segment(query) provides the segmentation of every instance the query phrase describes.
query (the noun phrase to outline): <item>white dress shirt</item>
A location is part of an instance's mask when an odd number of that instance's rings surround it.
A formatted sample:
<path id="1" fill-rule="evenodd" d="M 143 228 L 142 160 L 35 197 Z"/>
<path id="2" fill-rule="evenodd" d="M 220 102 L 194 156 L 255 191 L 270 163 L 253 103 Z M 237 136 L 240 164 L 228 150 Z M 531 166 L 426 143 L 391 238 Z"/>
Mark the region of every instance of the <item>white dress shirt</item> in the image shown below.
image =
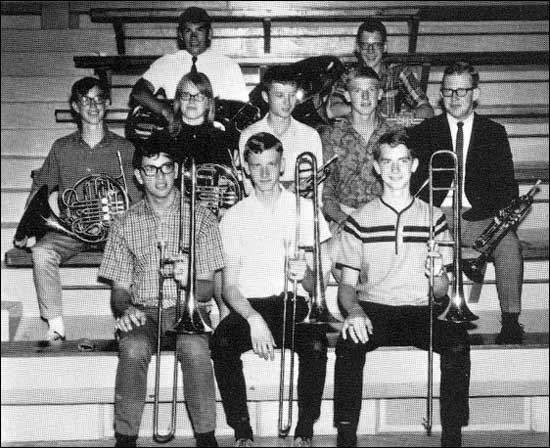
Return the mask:
<path id="1" fill-rule="evenodd" d="M 463 128 L 463 133 L 464 141 L 462 167 L 463 165 L 462 192 L 462 206 L 468 208 L 472 208 L 464 192 L 466 168 L 466 163 L 469 146 L 471 139 L 474 116 L 473 112 L 464 120 L 458 120 L 447 113 L 447 117 L 452 139 L 453 149 L 456 153 L 456 143 L 458 128 L 457 122 L 461 121 L 464 123 Z M 452 192 L 451 191 L 448 197 L 451 197 Z"/>
<path id="2" fill-rule="evenodd" d="M 235 61 L 208 48 L 204 53 L 198 55 L 196 63 L 197 70 L 205 74 L 209 79 L 212 85 L 214 96 L 224 99 L 248 102 L 248 94 L 242 72 L 239 65 Z M 164 88 L 168 99 L 173 99 L 178 84 L 182 77 L 191 71 L 192 63 L 192 55 L 184 50 L 180 50 L 175 53 L 165 55 L 156 60 L 142 76 L 146 80 L 151 83 L 156 91 L 160 88 Z"/>

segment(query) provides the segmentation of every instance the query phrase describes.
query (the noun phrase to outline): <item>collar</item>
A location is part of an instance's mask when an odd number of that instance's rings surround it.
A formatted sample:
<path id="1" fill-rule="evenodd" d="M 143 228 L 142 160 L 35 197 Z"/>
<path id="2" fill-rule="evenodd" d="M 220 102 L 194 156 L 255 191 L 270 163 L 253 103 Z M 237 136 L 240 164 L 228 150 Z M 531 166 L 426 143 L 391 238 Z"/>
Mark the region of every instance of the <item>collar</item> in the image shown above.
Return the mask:
<path id="1" fill-rule="evenodd" d="M 382 205 L 383 205 L 393 211 L 398 216 L 404 213 L 411 208 L 415 201 L 415 198 L 413 197 L 408 205 L 404 207 L 401 211 L 398 211 L 390 205 L 383 200 L 382 196 L 380 196 L 379 199 Z"/>
<path id="2" fill-rule="evenodd" d="M 104 133 L 103 137 L 100 142 L 95 146 L 98 147 L 102 147 L 110 144 L 114 138 L 112 134 L 109 130 L 105 124 L 104 125 Z M 88 143 L 83 139 L 82 135 L 82 131 L 79 129 L 73 134 L 74 138 L 74 141 L 79 144 L 83 144 L 87 146 L 88 146 Z"/>
<path id="3" fill-rule="evenodd" d="M 448 121 L 450 127 L 457 128 L 457 123 L 461 120 L 458 120 L 450 114 L 446 114 L 446 117 Z M 464 126 L 471 126 L 473 122 L 474 118 L 474 113 L 472 110 L 472 113 L 465 119 L 460 121 L 464 122 Z"/>
<path id="4" fill-rule="evenodd" d="M 174 213 L 179 213 L 180 192 L 174 185 L 175 193 L 174 197 L 163 216 Z M 145 212 L 146 212 L 155 217 L 159 217 L 153 208 L 152 208 L 145 194 L 143 199 Z"/>

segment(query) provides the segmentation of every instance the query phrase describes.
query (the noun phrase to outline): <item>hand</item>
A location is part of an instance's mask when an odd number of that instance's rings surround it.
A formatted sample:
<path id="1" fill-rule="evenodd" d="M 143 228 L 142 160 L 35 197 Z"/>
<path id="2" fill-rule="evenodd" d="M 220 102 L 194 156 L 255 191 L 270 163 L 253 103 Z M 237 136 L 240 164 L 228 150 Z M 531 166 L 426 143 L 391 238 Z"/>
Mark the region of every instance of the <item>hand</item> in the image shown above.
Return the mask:
<path id="1" fill-rule="evenodd" d="M 273 360 L 274 356 L 275 342 L 271 333 L 267 325 L 259 313 L 254 313 L 249 316 L 247 320 L 249 324 L 253 351 L 261 358 Z"/>
<path id="2" fill-rule="evenodd" d="M 146 314 L 142 310 L 138 309 L 133 306 L 126 309 L 121 317 L 117 319 L 116 324 L 116 329 L 125 332 L 131 331 L 133 328 L 133 324 L 137 327 L 144 325 L 146 321 Z"/>
<path id="3" fill-rule="evenodd" d="M 173 275 L 175 280 L 179 283 L 182 288 L 187 285 L 188 277 L 188 268 L 189 268 L 187 255 L 183 255 L 183 257 L 174 262 L 173 267 Z"/>
<path id="4" fill-rule="evenodd" d="M 301 281 L 304 279 L 307 267 L 307 263 L 303 255 L 303 250 L 299 258 L 290 258 L 289 261 L 288 278 L 292 281 Z"/>
<path id="5" fill-rule="evenodd" d="M 13 245 L 17 248 L 23 248 L 27 247 L 28 239 L 26 236 L 23 239 L 19 240 L 13 240 Z"/>
<path id="6" fill-rule="evenodd" d="M 434 277 L 441 276 L 444 271 L 443 262 L 441 255 L 438 250 L 437 244 L 433 249 L 429 249 L 427 257 L 425 263 L 425 275 L 429 278 L 430 276 L 432 261 L 433 259 L 433 273 Z"/>
<path id="7" fill-rule="evenodd" d="M 357 306 L 349 313 L 344 322 L 342 329 L 342 336 L 345 341 L 347 339 L 347 335 L 349 332 L 349 335 L 355 343 L 367 343 L 369 339 L 369 334 L 373 335 L 373 327 L 371 321 L 360 306 Z"/>

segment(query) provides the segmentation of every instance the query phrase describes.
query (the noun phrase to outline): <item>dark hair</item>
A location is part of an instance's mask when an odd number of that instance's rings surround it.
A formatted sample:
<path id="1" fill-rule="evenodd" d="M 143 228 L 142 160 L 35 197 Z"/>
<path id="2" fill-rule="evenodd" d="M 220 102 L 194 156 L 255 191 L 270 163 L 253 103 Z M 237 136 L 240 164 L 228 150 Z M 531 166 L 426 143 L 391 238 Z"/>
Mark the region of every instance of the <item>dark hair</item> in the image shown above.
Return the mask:
<path id="1" fill-rule="evenodd" d="M 467 73 L 471 76 L 472 82 L 472 87 L 477 89 L 479 82 L 479 74 L 475 67 L 466 61 L 455 61 L 454 63 L 446 67 L 443 74 L 442 83 L 443 84 L 445 77 L 450 75 Z"/>
<path id="2" fill-rule="evenodd" d="M 192 24 L 205 23 L 210 29 L 211 25 L 211 19 L 207 12 L 203 8 L 195 7 L 189 7 L 179 16 L 178 26 L 181 30 L 186 23 L 194 23 Z"/>
<path id="3" fill-rule="evenodd" d="M 135 143 L 135 149 L 132 162 L 134 169 L 139 169 L 142 165 L 143 157 L 151 157 L 158 156 L 162 153 L 165 154 L 174 161 L 179 161 L 178 158 L 175 146 L 175 140 L 165 131 L 154 131 L 147 140 L 140 141 Z"/>
<path id="4" fill-rule="evenodd" d="M 385 43 L 387 39 L 387 31 L 385 26 L 380 20 L 376 19 L 368 19 L 360 25 L 357 31 L 356 38 L 357 44 L 363 32 L 371 32 L 369 33 L 378 32 L 381 34 L 382 40 Z"/>
<path id="5" fill-rule="evenodd" d="M 298 85 L 296 78 L 296 74 L 292 67 L 288 65 L 281 65 L 277 66 L 273 66 L 267 69 L 262 79 L 262 89 L 267 92 L 273 83 L 278 83 L 296 86 Z"/>
<path id="6" fill-rule="evenodd" d="M 244 160 L 248 163 L 250 153 L 260 154 L 266 151 L 274 149 L 282 156 L 283 148 L 281 141 L 278 138 L 271 134 L 266 132 L 261 132 L 253 135 L 248 139 L 245 145 L 244 154 Z"/>
<path id="7" fill-rule="evenodd" d="M 176 88 L 174 106 L 175 115 L 181 114 L 179 100 L 181 97 L 183 86 L 187 81 L 195 85 L 199 92 L 205 95 L 210 101 L 210 106 L 205 120 L 211 123 L 214 121 L 215 111 L 214 96 L 212 86 L 210 81 L 206 74 L 199 72 L 194 73 L 190 72 L 181 78 Z"/>
<path id="8" fill-rule="evenodd" d="M 101 80 L 97 78 L 93 77 L 84 77 L 73 84 L 69 101 L 71 104 L 74 102 L 78 103 L 82 97 L 86 95 L 93 87 L 98 87 L 101 92 L 101 95 L 106 98 L 109 96 L 109 89 L 107 85 Z"/>
<path id="9" fill-rule="evenodd" d="M 393 148 L 401 144 L 408 148 L 410 157 L 416 158 L 416 153 L 414 149 L 410 147 L 409 140 L 409 136 L 406 128 L 401 127 L 397 127 L 391 129 L 382 135 L 379 139 L 373 153 L 374 158 L 377 162 L 380 158 L 381 152 L 381 146 L 386 144 Z"/>

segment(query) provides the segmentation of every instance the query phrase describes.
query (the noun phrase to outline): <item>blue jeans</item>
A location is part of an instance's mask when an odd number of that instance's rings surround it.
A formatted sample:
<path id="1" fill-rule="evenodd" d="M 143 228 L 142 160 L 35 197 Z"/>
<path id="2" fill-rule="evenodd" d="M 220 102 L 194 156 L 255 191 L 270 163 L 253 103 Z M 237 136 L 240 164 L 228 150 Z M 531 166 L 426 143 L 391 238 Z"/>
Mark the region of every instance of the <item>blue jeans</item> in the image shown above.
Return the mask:
<path id="1" fill-rule="evenodd" d="M 134 327 L 130 332 L 120 332 L 119 349 L 119 360 L 117 369 L 115 389 L 115 431 L 120 434 L 132 436 L 138 435 L 146 397 L 148 368 L 152 355 L 156 353 L 157 333 L 157 308 L 146 308 L 147 319 L 145 324 L 140 327 Z M 215 430 L 216 416 L 215 386 L 209 347 L 209 334 L 185 334 L 177 336 L 176 349 L 183 376 L 184 393 L 186 404 L 195 433 L 205 433 Z M 164 332 L 175 322 L 175 307 L 163 310 L 162 328 Z M 170 366 L 160 367 L 166 369 L 174 367 L 170 362 Z"/>
<path id="2" fill-rule="evenodd" d="M 56 232 L 48 232 L 31 248 L 33 264 L 33 275 L 41 317 L 47 320 L 62 316 L 62 288 L 59 267 L 60 264 L 83 250 L 87 247 L 86 243 L 64 234 Z"/>

